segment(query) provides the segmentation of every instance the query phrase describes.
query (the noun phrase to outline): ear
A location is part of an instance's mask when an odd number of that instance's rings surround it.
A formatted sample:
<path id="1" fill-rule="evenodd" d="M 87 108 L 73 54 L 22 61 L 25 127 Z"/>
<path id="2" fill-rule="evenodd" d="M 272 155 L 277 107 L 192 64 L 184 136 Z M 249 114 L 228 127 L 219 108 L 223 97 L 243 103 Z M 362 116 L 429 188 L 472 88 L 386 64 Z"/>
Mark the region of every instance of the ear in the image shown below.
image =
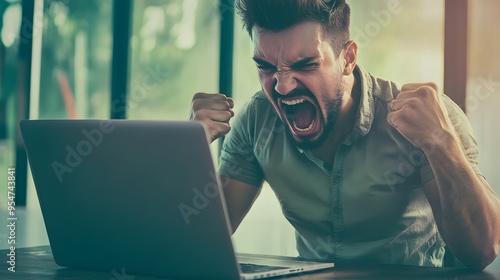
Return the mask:
<path id="1" fill-rule="evenodd" d="M 358 49 L 357 45 L 354 41 L 350 40 L 346 44 L 342 52 L 344 53 L 344 68 L 343 75 L 351 75 L 356 65 L 357 53 L 357 49 Z"/>

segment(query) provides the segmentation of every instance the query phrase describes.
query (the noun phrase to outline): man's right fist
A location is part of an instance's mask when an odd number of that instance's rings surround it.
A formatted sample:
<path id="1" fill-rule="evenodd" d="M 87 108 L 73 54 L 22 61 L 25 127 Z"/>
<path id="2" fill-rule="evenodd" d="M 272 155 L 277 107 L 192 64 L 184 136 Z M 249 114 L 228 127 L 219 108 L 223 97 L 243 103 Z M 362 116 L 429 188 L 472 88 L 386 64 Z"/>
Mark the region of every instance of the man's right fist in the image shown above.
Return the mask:
<path id="1" fill-rule="evenodd" d="M 193 96 L 190 116 L 190 120 L 203 121 L 208 128 L 211 138 L 211 142 L 228 133 L 230 130 L 229 120 L 235 115 L 232 109 L 234 106 L 234 101 L 222 94 L 214 93 L 216 94 L 201 93 L 197 93 Z"/>

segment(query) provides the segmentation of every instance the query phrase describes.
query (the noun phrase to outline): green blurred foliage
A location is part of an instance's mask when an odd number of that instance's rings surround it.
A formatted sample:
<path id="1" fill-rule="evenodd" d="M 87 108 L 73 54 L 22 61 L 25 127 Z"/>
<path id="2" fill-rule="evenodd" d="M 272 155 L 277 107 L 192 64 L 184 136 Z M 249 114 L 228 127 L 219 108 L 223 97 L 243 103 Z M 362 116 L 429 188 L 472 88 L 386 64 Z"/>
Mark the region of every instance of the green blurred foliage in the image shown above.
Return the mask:
<path id="1" fill-rule="evenodd" d="M 86 81 L 88 92 L 88 99 L 91 104 L 95 103 L 99 106 L 90 106 L 86 112 L 79 112 L 79 117 L 99 117 L 104 118 L 109 115 L 109 88 L 111 49 L 112 45 L 111 36 L 111 17 L 112 1 L 88 0 L 84 1 L 74 0 L 51 0 L 45 2 L 42 50 L 40 97 L 40 118 L 67 118 L 68 115 L 64 105 L 56 75 L 59 71 L 65 73 L 68 77 L 70 87 L 74 92 L 75 79 L 80 78 L 75 76 L 75 39 L 78 34 L 85 34 L 87 38 L 87 52 L 86 67 L 88 67 L 88 76 Z M 92 102 L 93 97 L 100 102 Z"/>
<path id="2" fill-rule="evenodd" d="M 217 91 L 218 77 L 219 28 L 218 23 L 218 14 L 216 0 L 136 0 L 134 5 L 131 72 L 129 106 L 129 118 L 138 119 L 166 119 L 185 120 L 188 116 L 192 95 L 198 91 Z M 154 85 L 148 88 L 143 80 L 151 76 L 152 69 L 162 73 Z"/>
<path id="3" fill-rule="evenodd" d="M 133 13 L 131 46 L 131 66 L 129 84 L 128 107 L 127 105 L 128 118 L 137 119 L 187 119 L 192 95 L 198 91 L 217 91 L 218 75 L 218 53 L 219 35 L 217 0 L 138 0 L 133 2 Z M 57 74 L 60 70 L 68 76 L 71 89 L 75 90 L 76 79 L 84 79 L 84 77 L 75 77 L 75 56 L 82 55 L 75 52 L 76 35 L 84 33 L 87 39 L 87 50 L 86 65 L 88 69 L 87 86 L 87 97 L 89 105 L 86 112 L 79 112 L 79 117 L 94 117 L 105 118 L 109 116 L 110 81 L 112 40 L 112 1 L 89 0 L 85 1 L 69 0 L 52 0 L 46 2 L 42 54 L 42 63 L 40 109 L 40 118 L 68 118 L 57 79 Z"/>

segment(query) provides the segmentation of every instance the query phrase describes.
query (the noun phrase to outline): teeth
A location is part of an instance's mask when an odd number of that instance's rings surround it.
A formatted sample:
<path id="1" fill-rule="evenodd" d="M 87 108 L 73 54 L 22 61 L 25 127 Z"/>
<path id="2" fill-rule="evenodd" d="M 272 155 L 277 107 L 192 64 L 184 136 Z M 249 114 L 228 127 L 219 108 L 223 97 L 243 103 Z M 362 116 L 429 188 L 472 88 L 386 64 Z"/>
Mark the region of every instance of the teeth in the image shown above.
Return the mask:
<path id="1" fill-rule="evenodd" d="M 297 131 L 304 132 L 310 131 L 312 129 L 315 122 L 315 120 L 313 120 L 309 126 L 310 127 L 308 127 L 304 129 L 298 128 L 296 123 L 294 119 L 293 124 L 294 126 Z"/>
<path id="2" fill-rule="evenodd" d="M 282 100 L 282 104 L 283 103 L 287 105 L 294 105 L 299 104 L 304 102 L 306 100 L 303 98 L 297 98 L 299 99 L 289 100 Z"/>

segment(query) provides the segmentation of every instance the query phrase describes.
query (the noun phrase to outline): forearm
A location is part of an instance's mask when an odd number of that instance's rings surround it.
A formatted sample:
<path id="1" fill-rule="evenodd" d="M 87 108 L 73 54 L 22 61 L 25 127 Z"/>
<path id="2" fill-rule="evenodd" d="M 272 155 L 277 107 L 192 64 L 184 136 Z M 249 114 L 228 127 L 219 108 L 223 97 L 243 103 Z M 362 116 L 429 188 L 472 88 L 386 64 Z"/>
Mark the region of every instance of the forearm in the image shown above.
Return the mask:
<path id="1" fill-rule="evenodd" d="M 260 187 L 252 186 L 248 184 L 228 178 L 228 177 L 221 176 L 221 181 L 223 186 L 226 205 L 233 232 L 234 233 L 250 209 L 256 199 L 260 193 L 262 186 Z"/>
<path id="2" fill-rule="evenodd" d="M 486 181 L 475 173 L 464 152 L 457 137 L 450 133 L 442 138 L 440 143 L 435 145 L 434 149 L 425 151 L 435 175 L 437 186 L 437 195 L 439 199 L 439 209 L 433 209 L 440 232 L 455 256 L 468 266 L 472 268 L 482 269 L 494 259 L 498 253 L 500 242 L 500 203 L 498 198 L 488 185 Z"/>

